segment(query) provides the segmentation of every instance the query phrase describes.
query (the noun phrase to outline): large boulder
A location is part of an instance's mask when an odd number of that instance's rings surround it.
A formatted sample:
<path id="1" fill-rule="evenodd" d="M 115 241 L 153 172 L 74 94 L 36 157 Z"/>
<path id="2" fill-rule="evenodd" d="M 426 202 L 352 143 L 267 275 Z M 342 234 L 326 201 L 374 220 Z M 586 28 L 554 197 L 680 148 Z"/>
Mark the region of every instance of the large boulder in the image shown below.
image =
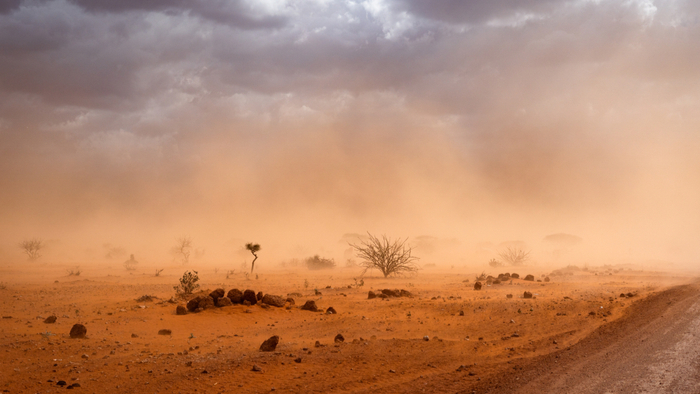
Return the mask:
<path id="1" fill-rule="evenodd" d="M 283 307 L 286 301 L 285 299 L 280 296 L 275 295 L 265 294 L 262 299 L 261 302 L 264 304 L 273 306 L 278 307 Z"/>
<path id="2" fill-rule="evenodd" d="M 256 295 L 256 297 L 257 301 L 261 301 L 263 297 L 264 296 L 262 292 L 258 292 Z"/>
<path id="3" fill-rule="evenodd" d="M 211 309 L 215 307 L 215 304 L 213 298 L 209 296 L 203 296 L 205 297 L 201 297 L 200 302 L 199 300 L 198 308 L 205 309 Z"/>
<path id="4" fill-rule="evenodd" d="M 209 295 L 213 300 L 215 305 L 219 298 L 224 297 L 225 293 L 225 290 L 221 288 L 217 288 L 216 290 L 212 291 Z"/>
<path id="5" fill-rule="evenodd" d="M 260 347 L 260 351 L 269 352 L 274 351 L 279 342 L 279 336 L 275 335 L 266 340 L 262 343 Z"/>
<path id="6" fill-rule="evenodd" d="M 238 289 L 235 288 L 228 291 L 227 296 L 230 299 L 233 304 L 238 304 L 242 303 L 243 299 L 243 292 L 242 292 Z"/>
<path id="7" fill-rule="evenodd" d="M 511 273 L 513 274 L 510 274 L 510 277 L 515 279 L 519 279 L 519 274 L 515 273 Z"/>
<path id="8" fill-rule="evenodd" d="M 55 315 L 52 315 L 48 317 L 44 320 L 44 323 L 48 324 L 52 324 L 56 322 L 57 318 Z"/>
<path id="9" fill-rule="evenodd" d="M 474 286 L 474 290 L 481 290 L 482 286 L 482 283 L 478 281 L 476 282 L 475 282 Z"/>
<path id="10" fill-rule="evenodd" d="M 529 274 L 525 276 L 524 280 L 527 281 L 534 281 L 535 279 L 533 275 Z"/>
<path id="11" fill-rule="evenodd" d="M 380 291 L 384 294 L 390 297 L 400 297 L 400 291 L 397 289 L 393 290 L 389 289 L 384 289 Z"/>
<path id="12" fill-rule="evenodd" d="M 255 305 L 257 302 L 257 298 L 256 293 L 252 290 L 248 289 L 244 291 L 242 299 L 242 302 L 247 301 L 248 301 L 250 305 Z"/>
<path id="13" fill-rule="evenodd" d="M 198 296 L 194 298 L 190 300 L 189 300 L 186 306 L 188 311 L 193 312 L 197 309 L 202 298 L 203 297 Z"/>
<path id="14" fill-rule="evenodd" d="M 530 299 L 528 298 L 533 298 L 533 294 L 531 292 L 525 291 L 523 295 L 523 298 Z"/>
<path id="15" fill-rule="evenodd" d="M 229 306 L 233 305 L 231 301 L 228 297 L 223 297 L 223 296 L 219 298 L 218 298 L 216 302 L 216 306 L 218 307 L 222 307 Z"/>
<path id="16" fill-rule="evenodd" d="M 70 331 L 70 338 L 85 338 L 87 330 L 85 326 L 81 324 L 74 324 Z"/>
<path id="17" fill-rule="evenodd" d="M 403 297 L 413 297 L 413 294 L 406 290 L 402 289 L 400 291 L 400 296 Z"/>
<path id="18" fill-rule="evenodd" d="M 318 308 L 314 300 L 309 300 L 300 308 L 303 310 L 314 311 L 314 312 L 318 311 Z"/>
<path id="19" fill-rule="evenodd" d="M 377 297 L 377 296 L 373 291 L 369 291 L 368 294 L 368 299 L 373 299 Z"/>
<path id="20" fill-rule="evenodd" d="M 189 312 L 188 311 L 186 307 L 182 305 L 178 305 L 176 308 L 176 315 L 185 315 Z"/>

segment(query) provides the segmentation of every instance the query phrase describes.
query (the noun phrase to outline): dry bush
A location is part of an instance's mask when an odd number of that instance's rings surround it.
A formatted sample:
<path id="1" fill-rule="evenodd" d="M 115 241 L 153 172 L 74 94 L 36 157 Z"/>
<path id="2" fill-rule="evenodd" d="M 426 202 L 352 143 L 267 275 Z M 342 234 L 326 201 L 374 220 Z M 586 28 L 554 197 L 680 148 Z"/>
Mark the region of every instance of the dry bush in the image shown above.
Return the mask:
<path id="1" fill-rule="evenodd" d="M 193 291 L 200 287 L 197 283 L 199 281 L 198 272 L 196 271 L 186 271 L 180 279 L 180 284 L 173 287 L 178 295 L 188 295 L 193 293 Z"/>
<path id="2" fill-rule="evenodd" d="M 368 233 L 369 237 L 368 239 L 357 244 L 350 244 L 354 249 L 358 257 L 362 259 L 360 266 L 364 267 L 363 275 L 369 269 L 379 269 L 385 277 L 393 274 L 397 275 L 405 273 L 412 273 L 418 271 L 418 266 L 414 263 L 418 258 L 412 255 L 412 248 L 406 245 L 406 240 L 399 239 L 392 241 L 384 235 L 380 239 Z"/>
<path id="3" fill-rule="evenodd" d="M 504 261 L 509 264 L 513 266 L 522 266 L 528 261 L 530 252 L 526 252 L 521 249 L 513 247 L 508 247 L 503 252 L 499 253 L 499 257 Z"/>
<path id="4" fill-rule="evenodd" d="M 42 240 L 37 238 L 25 240 L 19 243 L 20 248 L 22 248 L 23 252 L 27 255 L 29 260 L 35 260 L 41 257 L 40 251 L 44 248 L 45 244 Z"/>
<path id="5" fill-rule="evenodd" d="M 78 276 L 81 274 L 81 270 L 79 266 L 74 267 L 76 268 L 66 270 L 68 276 Z"/>
<path id="6" fill-rule="evenodd" d="M 180 258 L 182 265 L 186 265 L 189 261 L 191 253 L 192 245 L 192 238 L 188 236 L 184 236 L 177 239 L 175 245 L 172 249 L 173 254 L 175 254 L 176 258 Z"/>
<path id="7" fill-rule="evenodd" d="M 336 265 L 335 261 L 332 259 L 323 258 L 318 255 L 308 258 L 304 261 L 308 269 L 312 270 L 333 269 Z"/>
<path id="8" fill-rule="evenodd" d="M 497 267 L 501 267 L 505 265 L 505 264 L 500 261 L 499 261 L 495 259 L 491 259 L 488 264 L 492 267 L 496 268 Z"/>

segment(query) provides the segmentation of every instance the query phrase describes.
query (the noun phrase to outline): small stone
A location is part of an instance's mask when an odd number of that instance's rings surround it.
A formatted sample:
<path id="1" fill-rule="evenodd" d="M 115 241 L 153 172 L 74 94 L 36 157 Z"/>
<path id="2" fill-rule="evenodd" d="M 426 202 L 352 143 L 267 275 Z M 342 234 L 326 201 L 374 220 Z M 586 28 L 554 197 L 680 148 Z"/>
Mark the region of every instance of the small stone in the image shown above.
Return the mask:
<path id="1" fill-rule="evenodd" d="M 61 380 L 60 379 L 57 383 L 58 386 L 65 386 L 67 383 L 65 381 Z"/>
<path id="2" fill-rule="evenodd" d="M 139 336 L 137 334 L 133 333 L 131 334 L 131 338 L 138 338 Z"/>
<path id="3" fill-rule="evenodd" d="M 259 349 L 260 351 L 269 352 L 274 351 L 279 342 L 279 336 L 275 335 L 264 341 L 261 345 Z"/>
<path id="4" fill-rule="evenodd" d="M 508 294 L 506 295 L 507 299 L 512 299 L 513 297 L 513 295 L 512 294 Z"/>
<path id="5" fill-rule="evenodd" d="M 533 297 L 532 293 L 527 291 L 525 291 L 523 295 L 523 298 L 529 299 Z"/>
<path id="6" fill-rule="evenodd" d="M 254 364 L 251 370 L 255 372 L 262 372 L 262 368 L 256 364 Z"/>
<path id="7" fill-rule="evenodd" d="M 85 338 L 87 330 L 85 326 L 81 324 L 76 324 L 71 328 L 70 333 L 70 337 L 73 338 Z"/>
<path id="8" fill-rule="evenodd" d="M 299 357 L 295 359 L 294 362 L 299 363 L 301 363 L 302 359 Z"/>
<path id="9" fill-rule="evenodd" d="M 318 307 L 316 305 L 315 301 L 311 300 L 309 300 L 300 308 L 303 310 L 314 311 L 314 312 L 318 311 Z"/>
<path id="10" fill-rule="evenodd" d="M 172 331 L 169 329 L 162 329 L 158 331 L 158 335 L 172 335 Z"/>
<path id="11" fill-rule="evenodd" d="M 459 315 L 460 316 L 464 316 L 465 315 L 463 310 L 460 310 Z"/>
<path id="12" fill-rule="evenodd" d="M 373 291 L 369 291 L 368 294 L 368 299 L 373 299 L 377 297 L 377 296 Z"/>
<path id="13" fill-rule="evenodd" d="M 333 307 L 329 307 L 326 311 L 325 313 L 328 314 L 337 314 L 336 310 Z"/>
<path id="14" fill-rule="evenodd" d="M 338 343 L 342 343 L 345 340 L 342 334 L 337 334 L 334 339 L 334 342 Z"/>
<path id="15" fill-rule="evenodd" d="M 57 318 L 55 315 L 54 315 L 47 317 L 44 321 L 44 323 L 48 324 L 52 324 L 56 322 Z"/>
<path id="16" fill-rule="evenodd" d="M 474 290 L 481 290 L 482 288 L 482 283 L 478 281 L 476 282 L 475 282 L 474 286 Z"/>
<path id="17" fill-rule="evenodd" d="M 424 342 L 425 341 L 429 341 L 430 339 L 428 335 L 427 335 L 423 337 Z"/>
<path id="18" fill-rule="evenodd" d="M 80 357 L 84 359 L 89 359 L 89 356 L 87 354 L 84 354 Z"/>
<path id="19" fill-rule="evenodd" d="M 189 312 L 188 311 L 186 307 L 182 305 L 178 305 L 176 308 L 176 315 L 185 315 Z"/>

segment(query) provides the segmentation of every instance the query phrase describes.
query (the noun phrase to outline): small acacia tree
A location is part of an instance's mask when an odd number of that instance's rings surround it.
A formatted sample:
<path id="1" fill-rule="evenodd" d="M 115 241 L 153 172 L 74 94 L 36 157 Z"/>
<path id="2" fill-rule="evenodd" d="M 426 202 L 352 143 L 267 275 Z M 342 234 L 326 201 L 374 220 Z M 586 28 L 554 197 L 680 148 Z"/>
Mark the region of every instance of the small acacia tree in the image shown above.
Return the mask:
<path id="1" fill-rule="evenodd" d="M 27 255 L 29 260 L 35 260 L 41 257 L 40 251 L 44 246 L 44 242 L 40 239 L 35 238 L 31 239 L 25 240 L 19 243 L 20 248 L 22 248 L 23 252 Z"/>
<path id="2" fill-rule="evenodd" d="M 182 265 L 186 265 L 189 261 L 192 245 L 192 238 L 188 236 L 184 236 L 177 239 L 174 247 L 173 248 L 173 252 L 176 256 L 180 258 L 182 262 Z"/>
<path id="3" fill-rule="evenodd" d="M 251 265 L 251 274 L 253 273 L 255 261 L 256 261 L 258 257 L 256 253 L 257 252 L 261 250 L 260 244 L 248 243 L 245 246 L 247 251 L 248 250 L 253 254 L 254 258 Z"/>
<path id="4" fill-rule="evenodd" d="M 521 249 L 513 247 L 507 247 L 503 252 L 499 253 L 499 257 L 504 261 L 513 266 L 519 266 L 523 265 L 528 261 L 530 252 L 526 252 Z"/>
<path id="5" fill-rule="evenodd" d="M 356 255 L 363 260 L 359 265 L 365 268 L 363 274 L 370 269 L 379 269 L 385 277 L 406 273 L 412 273 L 418 270 L 418 266 L 414 262 L 419 259 L 412 255 L 412 248 L 406 244 L 407 239 L 403 240 L 398 239 L 393 241 L 388 238 L 384 235 L 380 239 L 368 233 L 369 239 L 358 244 L 348 244 L 355 250 Z"/>

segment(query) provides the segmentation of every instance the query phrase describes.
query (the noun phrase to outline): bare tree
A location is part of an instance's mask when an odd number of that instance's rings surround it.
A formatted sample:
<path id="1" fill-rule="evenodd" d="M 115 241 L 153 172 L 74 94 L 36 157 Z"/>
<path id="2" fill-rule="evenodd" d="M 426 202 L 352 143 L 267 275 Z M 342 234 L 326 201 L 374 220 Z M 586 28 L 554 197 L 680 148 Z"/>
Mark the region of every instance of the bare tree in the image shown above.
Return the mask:
<path id="1" fill-rule="evenodd" d="M 19 246 L 23 249 L 24 253 L 28 256 L 29 260 L 35 260 L 41 257 L 40 251 L 44 248 L 45 244 L 42 240 L 37 238 L 30 239 L 19 242 Z"/>
<path id="2" fill-rule="evenodd" d="M 189 261 L 192 245 L 192 240 L 190 236 L 184 236 L 176 239 L 176 244 L 173 248 L 173 252 L 176 256 L 180 257 L 183 265 L 186 265 Z"/>
<path id="3" fill-rule="evenodd" d="M 412 255 L 412 248 L 406 245 L 407 239 L 403 240 L 399 239 L 392 241 L 384 235 L 380 239 L 368 233 L 369 239 L 358 244 L 349 244 L 356 252 L 357 256 L 363 260 L 359 265 L 364 267 L 363 275 L 369 269 L 379 269 L 385 277 L 394 274 L 411 273 L 417 271 L 419 267 L 414 263 L 418 258 Z"/>
<path id="4" fill-rule="evenodd" d="M 523 265 L 528 261 L 530 252 L 526 252 L 519 248 L 511 247 L 507 247 L 505 251 L 499 253 L 500 258 L 504 261 L 513 266 L 519 266 Z"/>
<path id="5" fill-rule="evenodd" d="M 249 243 L 248 242 L 245 246 L 247 250 L 248 250 L 253 254 L 254 258 L 251 265 L 251 275 L 253 272 L 254 268 L 254 264 L 258 257 L 256 254 L 261 248 L 259 244 Z"/>

